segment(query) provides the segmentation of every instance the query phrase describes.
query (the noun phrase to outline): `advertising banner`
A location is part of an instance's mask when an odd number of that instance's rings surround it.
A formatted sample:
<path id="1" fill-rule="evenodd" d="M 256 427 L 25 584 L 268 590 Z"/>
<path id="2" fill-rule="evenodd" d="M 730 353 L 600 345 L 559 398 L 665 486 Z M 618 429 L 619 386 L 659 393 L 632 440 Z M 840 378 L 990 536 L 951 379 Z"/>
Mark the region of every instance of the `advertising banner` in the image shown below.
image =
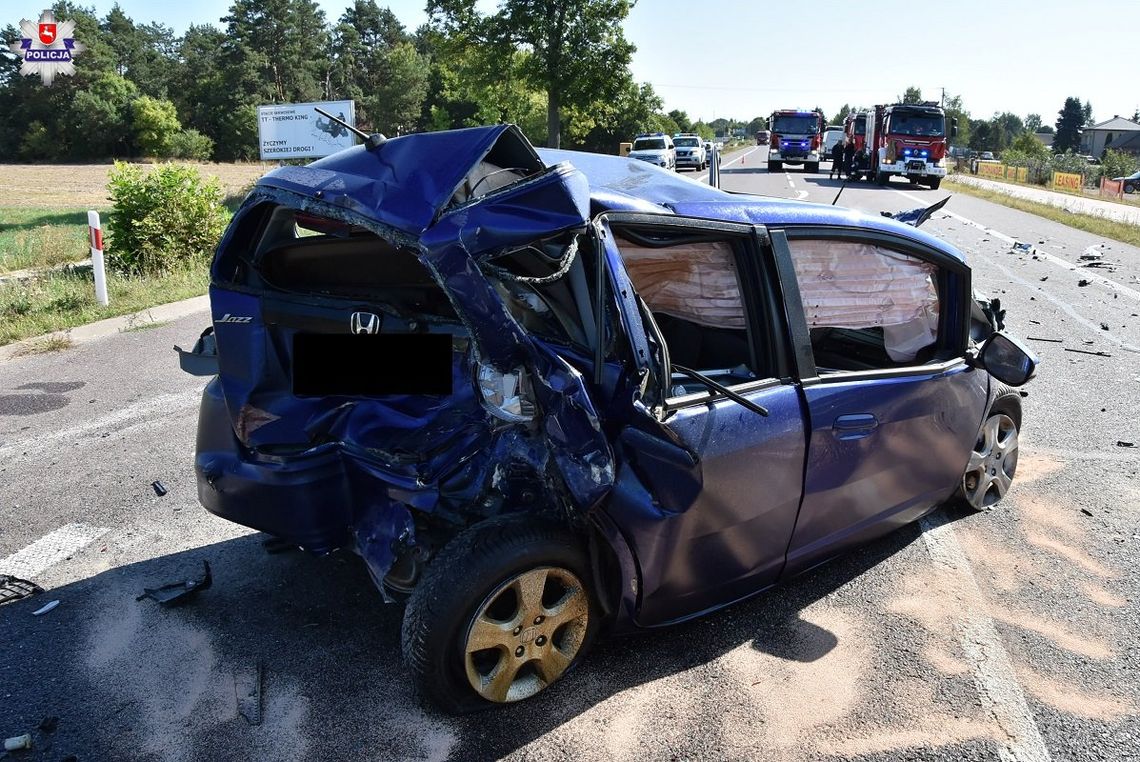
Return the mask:
<path id="1" fill-rule="evenodd" d="M 356 138 L 352 132 L 343 126 L 317 113 L 313 108 L 318 107 L 355 127 L 354 100 L 343 101 L 267 105 L 258 107 L 260 159 L 266 160 L 309 158 L 319 158 L 356 145 Z"/>
<path id="2" fill-rule="evenodd" d="M 999 163 L 987 162 L 978 162 L 978 175 L 984 177 L 989 177 L 999 179 L 1004 179 L 1005 173 L 1005 167 Z"/>
<path id="3" fill-rule="evenodd" d="M 1052 182 L 1054 190 L 1064 190 L 1079 193 L 1082 191 L 1083 185 L 1082 175 L 1073 173 L 1054 172 Z"/>

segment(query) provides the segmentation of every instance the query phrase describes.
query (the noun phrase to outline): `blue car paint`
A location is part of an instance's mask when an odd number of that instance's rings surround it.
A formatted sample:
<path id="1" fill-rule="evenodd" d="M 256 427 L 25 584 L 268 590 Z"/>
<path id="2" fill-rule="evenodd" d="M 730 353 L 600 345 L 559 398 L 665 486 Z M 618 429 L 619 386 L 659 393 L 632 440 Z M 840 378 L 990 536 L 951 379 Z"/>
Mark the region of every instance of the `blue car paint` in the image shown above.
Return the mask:
<path id="1" fill-rule="evenodd" d="M 610 236 L 602 247 L 618 328 L 630 342 L 629 356 L 607 364 L 600 389 L 559 348 L 531 337 L 516 324 L 479 265 L 504 248 L 587 227 L 593 216 L 606 211 L 653 212 L 774 226 L 835 225 L 892 233 L 962 261 L 962 254 L 940 241 L 899 223 L 831 207 L 736 196 L 686 180 L 641 162 L 562 151 L 539 151 L 549 169 L 498 193 L 452 208 L 447 204 L 469 170 L 510 128 L 496 127 L 398 137 L 371 151 L 355 147 L 304 167 L 282 167 L 263 178 L 237 215 L 219 250 L 224 252 L 239 220 L 260 202 L 282 203 L 352 222 L 396 243 L 412 245 L 450 298 L 471 339 L 454 354 L 455 394 L 445 402 L 422 399 L 296 398 L 289 393 L 290 330 L 264 321 L 266 298 L 226 285 L 217 259 L 211 293 L 221 373 L 203 395 L 196 461 L 201 501 L 211 512 L 324 552 L 348 545 L 360 552 L 378 583 L 392 565 L 397 547 L 415 544 L 413 511 L 440 512 L 442 495 L 452 502 L 478 498 L 512 458 L 548 475 L 552 494 L 591 525 L 617 561 L 616 627 L 647 626 L 688 617 L 747 596 L 858 538 L 881 533 L 948 496 L 961 472 L 961 444 L 975 437 L 987 394 L 982 373 L 958 372 L 973 379 L 946 396 L 918 395 L 899 406 L 891 404 L 893 383 L 870 384 L 845 392 L 839 386 L 780 384 L 750 394 L 773 412 L 766 420 L 725 400 L 678 412 L 664 425 L 641 406 L 635 388 L 650 365 L 649 348 L 632 287 Z M 952 431 L 953 441 L 937 482 L 908 484 L 916 493 L 891 515 L 849 516 L 843 509 L 865 490 L 888 500 L 906 491 L 892 488 L 901 475 L 873 458 L 852 464 L 860 439 L 829 442 L 830 416 L 854 398 L 858 410 L 878 410 L 880 432 L 890 449 L 924 446 L 936 431 Z M 503 424 L 483 411 L 470 378 L 479 361 L 505 371 L 524 365 L 533 374 L 540 429 Z M 226 314 L 251 317 L 248 323 L 218 322 Z M 762 474 L 765 500 L 756 499 L 756 474 Z M 805 469 L 808 474 L 805 515 L 800 507 Z M 949 409 L 961 402 L 962 416 Z"/>

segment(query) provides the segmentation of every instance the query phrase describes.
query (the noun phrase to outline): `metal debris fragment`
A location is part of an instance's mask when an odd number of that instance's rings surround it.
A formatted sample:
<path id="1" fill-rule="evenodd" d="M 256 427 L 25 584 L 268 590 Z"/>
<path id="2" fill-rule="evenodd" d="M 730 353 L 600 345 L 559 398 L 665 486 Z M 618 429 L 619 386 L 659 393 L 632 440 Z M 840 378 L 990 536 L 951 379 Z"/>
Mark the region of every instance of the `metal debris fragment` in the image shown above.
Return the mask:
<path id="1" fill-rule="evenodd" d="M 1078 287 L 1085 287 L 1089 285 L 1090 285 L 1090 281 L 1086 279 L 1080 279 L 1078 282 Z"/>
<path id="2" fill-rule="evenodd" d="M 1084 354 L 1103 357 L 1110 357 L 1113 356 L 1109 353 L 1101 351 L 1091 351 L 1065 347 L 1064 351 Z"/>
<path id="3" fill-rule="evenodd" d="M 33 616 L 40 616 L 49 612 L 56 608 L 60 603 L 59 599 L 51 601 L 32 613 Z"/>
<path id="4" fill-rule="evenodd" d="M 1116 446 L 1121 447 L 1130 448 L 1135 446 L 1133 442 L 1127 441 L 1119 440 L 1116 442 Z"/>
<path id="5" fill-rule="evenodd" d="M 162 483 L 161 481 L 155 481 L 151 483 L 151 486 L 157 496 L 161 497 L 167 494 L 168 490 Z"/>
<path id="6" fill-rule="evenodd" d="M 135 598 L 139 601 L 149 597 L 164 606 L 176 606 L 185 603 L 202 590 L 207 589 L 212 585 L 212 574 L 208 561 L 203 560 L 203 574 L 199 578 L 168 584 L 155 589 L 145 588 L 143 593 Z"/>
<path id="7" fill-rule="evenodd" d="M 16 751 L 32 748 L 32 738 L 31 734 L 25 734 L 21 736 L 10 737 L 4 740 L 4 751 Z"/>
<path id="8" fill-rule="evenodd" d="M 1046 338 L 1042 337 L 1038 337 L 1026 336 L 1027 340 L 1040 341 L 1044 342 L 1057 343 L 1063 343 L 1064 339 Z"/>

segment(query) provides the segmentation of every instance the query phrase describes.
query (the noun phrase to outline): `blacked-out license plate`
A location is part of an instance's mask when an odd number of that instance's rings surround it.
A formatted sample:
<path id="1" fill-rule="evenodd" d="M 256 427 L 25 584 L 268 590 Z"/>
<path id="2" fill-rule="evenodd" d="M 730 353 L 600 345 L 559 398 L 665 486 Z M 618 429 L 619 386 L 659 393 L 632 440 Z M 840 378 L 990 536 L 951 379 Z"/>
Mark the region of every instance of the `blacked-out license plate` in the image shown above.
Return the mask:
<path id="1" fill-rule="evenodd" d="M 452 393 L 452 336 L 448 334 L 311 334 L 297 333 L 293 341 L 293 393 L 297 396 L 376 396 L 409 394 L 446 395 Z"/>

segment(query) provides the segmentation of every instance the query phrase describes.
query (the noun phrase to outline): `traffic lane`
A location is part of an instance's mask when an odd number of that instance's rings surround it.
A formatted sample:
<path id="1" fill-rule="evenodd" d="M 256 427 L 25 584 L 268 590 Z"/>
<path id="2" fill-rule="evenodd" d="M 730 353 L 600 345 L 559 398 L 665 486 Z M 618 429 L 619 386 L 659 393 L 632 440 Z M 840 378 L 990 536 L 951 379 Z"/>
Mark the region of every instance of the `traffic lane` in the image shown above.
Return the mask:
<path id="1" fill-rule="evenodd" d="M 862 755 L 887 759 L 915 747 L 939 748 L 945 759 L 993 757 L 995 729 L 973 705 L 970 676 L 948 673 L 935 683 L 917 654 L 956 653 L 952 636 L 911 627 L 903 593 L 931 573 L 910 528 L 728 612 L 642 637 L 604 642 L 577 671 L 535 700 L 472 718 L 446 718 L 418 704 L 399 658 L 399 608 L 381 604 L 361 564 L 347 553 L 319 560 L 300 553 L 269 555 L 256 535 L 201 542 L 185 516 L 173 516 L 167 533 L 187 532 L 181 551 L 172 537 L 154 539 L 153 553 L 50 590 L 63 604 L 46 618 L 28 615 L 44 598 L 11 604 L 0 627 L 5 642 L 19 644 L 19 657 L 6 663 L 3 715 L 14 729 L 31 728 L 46 714 L 62 718 L 53 745 L 60 755 L 85 752 L 88 757 L 189 759 L 306 757 L 410 759 L 638 759 L 670 756 L 770 760 Z M 215 584 L 185 608 L 165 609 L 133 598 L 143 588 L 195 572 L 203 558 L 212 562 Z M 262 670 L 262 723 L 250 726 L 233 691 Z M 867 603 L 897 599 L 898 612 Z"/>
<path id="2" fill-rule="evenodd" d="M 166 427 L 188 422 L 195 414 L 205 380 L 181 372 L 172 345 L 189 347 L 210 319 L 205 310 L 160 327 L 117 334 L 60 352 L 16 358 L 0 363 L 0 483 L 4 484 L 1 508 L 20 519 L 6 522 L 0 534 L 0 557 L 5 557 L 54 529 L 76 523 L 97 527 L 113 525 L 121 511 L 130 511 L 157 497 L 150 486 L 152 481 L 164 481 L 191 461 L 193 450 L 192 430 L 181 429 L 140 448 L 134 435 L 142 427 Z M 107 496 L 107 500 L 90 500 L 93 491 Z"/>

